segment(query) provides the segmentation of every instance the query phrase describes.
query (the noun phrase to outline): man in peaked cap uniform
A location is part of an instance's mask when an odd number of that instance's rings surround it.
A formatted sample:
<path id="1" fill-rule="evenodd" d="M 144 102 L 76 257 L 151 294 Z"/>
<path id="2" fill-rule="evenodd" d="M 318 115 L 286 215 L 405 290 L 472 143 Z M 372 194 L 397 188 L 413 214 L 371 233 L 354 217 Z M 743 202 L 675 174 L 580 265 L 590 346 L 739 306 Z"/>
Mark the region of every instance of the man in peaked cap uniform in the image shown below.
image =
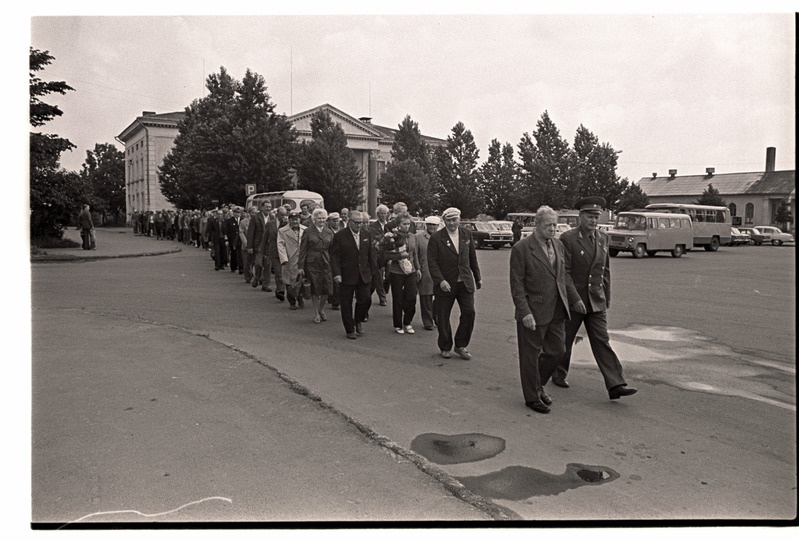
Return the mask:
<path id="1" fill-rule="evenodd" d="M 596 228 L 605 200 L 600 197 L 587 197 L 578 201 L 575 206 L 579 212 L 578 227 L 563 233 L 560 238 L 565 250 L 566 278 L 571 317 L 566 323 L 565 334 L 565 351 L 559 364 L 552 375 L 553 383 L 564 388 L 569 386 L 565 379 L 568 372 L 573 344 L 580 325 L 584 324 L 595 360 L 603 376 L 611 400 L 634 394 L 638 391 L 628 386 L 624 379 L 621 363 L 609 343 L 606 310 L 610 307 L 611 291 L 608 242 L 607 234 Z"/>

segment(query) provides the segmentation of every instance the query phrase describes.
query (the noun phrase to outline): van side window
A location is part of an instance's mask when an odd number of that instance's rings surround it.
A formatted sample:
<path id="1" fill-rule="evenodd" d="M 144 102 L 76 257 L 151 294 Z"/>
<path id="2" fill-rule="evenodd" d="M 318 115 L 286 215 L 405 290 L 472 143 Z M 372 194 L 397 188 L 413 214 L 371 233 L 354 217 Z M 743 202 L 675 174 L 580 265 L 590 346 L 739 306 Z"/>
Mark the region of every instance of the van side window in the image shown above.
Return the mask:
<path id="1" fill-rule="evenodd" d="M 671 228 L 680 228 L 680 219 L 678 218 L 670 218 L 670 224 Z"/>
<path id="2" fill-rule="evenodd" d="M 683 218 L 681 219 L 682 223 L 682 227 L 685 228 L 691 228 L 691 224 L 689 220 L 687 218 Z"/>

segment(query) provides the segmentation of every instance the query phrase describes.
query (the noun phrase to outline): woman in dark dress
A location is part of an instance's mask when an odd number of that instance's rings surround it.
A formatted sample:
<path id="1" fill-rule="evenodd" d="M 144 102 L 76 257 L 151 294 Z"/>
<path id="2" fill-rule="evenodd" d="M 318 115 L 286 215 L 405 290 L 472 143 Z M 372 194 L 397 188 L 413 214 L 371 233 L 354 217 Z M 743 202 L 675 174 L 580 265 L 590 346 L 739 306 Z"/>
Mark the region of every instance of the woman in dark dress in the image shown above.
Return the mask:
<path id="1" fill-rule="evenodd" d="M 316 208 L 312 214 L 312 223 L 305 231 L 302 237 L 300 246 L 298 266 L 304 274 L 310 285 L 311 298 L 314 310 L 314 322 L 319 323 L 327 319 L 324 310 L 324 299 L 333 292 L 332 270 L 330 265 L 329 248 L 334 236 L 333 232 L 327 225 L 328 213 L 322 208 Z"/>

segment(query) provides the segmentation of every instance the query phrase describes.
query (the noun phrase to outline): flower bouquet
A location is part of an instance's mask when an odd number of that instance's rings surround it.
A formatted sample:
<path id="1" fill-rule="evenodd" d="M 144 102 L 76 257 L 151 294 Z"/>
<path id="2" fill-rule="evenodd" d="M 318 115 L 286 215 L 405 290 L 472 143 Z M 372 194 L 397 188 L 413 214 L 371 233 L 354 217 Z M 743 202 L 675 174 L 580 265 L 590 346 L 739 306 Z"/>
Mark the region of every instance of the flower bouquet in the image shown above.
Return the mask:
<path id="1" fill-rule="evenodd" d="M 409 233 L 401 228 L 397 227 L 385 233 L 379 244 L 380 248 L 383 252 L 397 254 L 407 254 L 407 240 Z M 400 269 L 406 274 L 410 274 L 414 271 L 413 266 L 409 258 L 405 257 L 397 260 Z"/>

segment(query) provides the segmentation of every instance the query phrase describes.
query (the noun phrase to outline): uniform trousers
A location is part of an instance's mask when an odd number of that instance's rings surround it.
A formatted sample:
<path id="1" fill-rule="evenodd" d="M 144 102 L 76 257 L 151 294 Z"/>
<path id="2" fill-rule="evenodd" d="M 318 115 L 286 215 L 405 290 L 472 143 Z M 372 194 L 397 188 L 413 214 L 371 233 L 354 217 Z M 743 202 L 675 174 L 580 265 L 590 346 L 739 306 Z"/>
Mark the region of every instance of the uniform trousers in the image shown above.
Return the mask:
<path id="1" fill-rule="evenodd" d="M 565 324 L 565 350 L 552 375 L 553 379 L 565 379 L 569 369 L 572 349 L 576 336 L 581 324 L 584 324 L 594 358 L 604 379 L 605 385 L 608 390 L 616 386 L 625 384 L 621 363 L 609 343 L 609 335 L 607 329 L 607 316 L 605 310 L 583 314 L 571 313 L 571 319 Z"/>

